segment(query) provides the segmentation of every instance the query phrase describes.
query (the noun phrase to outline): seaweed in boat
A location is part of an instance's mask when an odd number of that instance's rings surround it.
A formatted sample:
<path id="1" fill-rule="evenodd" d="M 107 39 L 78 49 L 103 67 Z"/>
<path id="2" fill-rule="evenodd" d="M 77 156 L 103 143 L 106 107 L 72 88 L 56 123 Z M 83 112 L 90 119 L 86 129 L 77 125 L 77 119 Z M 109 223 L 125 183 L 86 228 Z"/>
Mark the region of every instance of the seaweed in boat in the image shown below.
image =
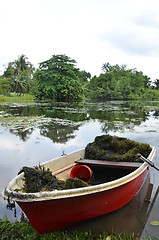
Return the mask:
<path id="1" fill-rule="evenodd" d="M 104 135 L 100 136 L 97 136 L 94 141 L 95 142 L 90 143 L 86 146 L 85 153 L 85 158 L 97 160 L 117 161 L 118 163 L 119 161 L 132 162 L 137 161 L 136 154 L 140 153 L 147 158 L 150 152 L 151 152 L 151 148 L 149 144 L 137 142 L 126 138 L 108 135 Z"/>
<path id="2" fill-rule="evenodd" d="M 59 190 L 71 189 L 76 188 L 85 187 L 89 186 L 87 183 L 77 178 L 73 179 L 70 178 L 65 181 L 56 179 L 56 176 L 52 175 L 52 173 L 49 168 L 47 170 L 42 166 L 38 165 L 40 166 L 35 166 L 34 168 L 28 167 L 23 167 L 18 174 L 24 172 L 24 185 L 22 191 L 27 193 L 31 193 L 45 191 L 52 191 L 56 189 Z"/>
<path id="3" fill-rule="evenodd" d="M 84 181 L 78 178 L 68 178 L 65 182 L 64 180 L 64 184 L 62 188 L 63 189 L 72 189 L 84 187 L 91 186 L 89 185 Z"/>

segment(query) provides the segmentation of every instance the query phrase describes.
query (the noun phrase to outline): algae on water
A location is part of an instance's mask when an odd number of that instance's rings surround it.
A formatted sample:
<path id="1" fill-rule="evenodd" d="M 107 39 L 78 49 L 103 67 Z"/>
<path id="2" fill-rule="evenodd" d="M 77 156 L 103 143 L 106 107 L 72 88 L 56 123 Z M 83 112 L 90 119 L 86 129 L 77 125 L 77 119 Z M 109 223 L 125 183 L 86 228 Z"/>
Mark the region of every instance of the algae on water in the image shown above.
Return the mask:
<path id="1" fill-rule="evenodd" d="M 65 181 L 56 179 L 56 176 L 52 175 L 52 173 L 48 168 L 47 170 L 43 167 L 39 165 L 33 168 L 27 167 L 23 167 L 18 174 L 19 174 L 22 172 L 24 172 L 24 185 L 22 191 L 27 193 L 31 193 L 43 191 L 52 191 L 56 189 L 57 190 L 71 189 L 76 188 L 85 187 L 89 186 L 87 183 L 77 178 L 73 179 L 70 178 Z"/>
<path id="2" fill-rule="evenodd" d="M 137 141 L 130 140 L 126 138 L 114 136 L 107 135 L 103 135 L 101 136 L 97 136 L 94 141 L 95 142 L 90 143 L 86 146 L 85 153 L 85 158 L 89 159 L 100 160 L 115 161 L 119 162 L 120 161 L 131 162 L 136 161 L 136 155 L 139 153 L 143 155 L 146 159 L 151 151 L 151 148 L 149 144 L 136 142 Z"/>

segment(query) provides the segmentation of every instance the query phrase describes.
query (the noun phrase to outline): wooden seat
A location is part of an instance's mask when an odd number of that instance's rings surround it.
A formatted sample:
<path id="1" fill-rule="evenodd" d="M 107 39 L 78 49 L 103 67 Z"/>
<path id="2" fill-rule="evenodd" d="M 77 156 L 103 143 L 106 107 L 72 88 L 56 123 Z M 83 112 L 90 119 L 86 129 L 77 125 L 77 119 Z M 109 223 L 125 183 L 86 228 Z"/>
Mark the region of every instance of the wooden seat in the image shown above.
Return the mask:
<path id="1" fill-rule="evenodd" d="M 136 162 L 119 162 L 99 160 L 84 159 L 80 159 L 80 160 L 75 161 L 76 163 L 89 165 L 101 167 L 116 168 L 123 168 L 132 169 L 136 169 L 142 165 L 142 163 Z"/>

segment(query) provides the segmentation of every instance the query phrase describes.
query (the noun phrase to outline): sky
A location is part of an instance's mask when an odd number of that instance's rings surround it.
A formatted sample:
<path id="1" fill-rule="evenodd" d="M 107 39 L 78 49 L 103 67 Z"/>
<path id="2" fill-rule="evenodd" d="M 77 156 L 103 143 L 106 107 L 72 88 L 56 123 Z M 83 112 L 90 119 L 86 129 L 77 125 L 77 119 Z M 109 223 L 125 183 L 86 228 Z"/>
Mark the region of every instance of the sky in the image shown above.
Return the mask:
<path id="1" fill-rule="evenodd" d="M 0 75 L 2 75 L 4 70 L 8 63 L 13 61 L 23 54 L 28 57 L 28 60 L 37 68 L 39 63 L 49 59 L 56 54 L 64 54 L 76 60 L 78 69 L 90 72 L 92 76 L 98 76 L 103 72 L 101 68 L 103 64 L 108 62 L 112 65 L 116 64 L 120 65 L 124 64 L 130 69 L 135 69 L 142 72 L 153 80 L 159 78 L 159 73 L 158 69 L 159 61 L 159 0 L 0 0 Z"/>

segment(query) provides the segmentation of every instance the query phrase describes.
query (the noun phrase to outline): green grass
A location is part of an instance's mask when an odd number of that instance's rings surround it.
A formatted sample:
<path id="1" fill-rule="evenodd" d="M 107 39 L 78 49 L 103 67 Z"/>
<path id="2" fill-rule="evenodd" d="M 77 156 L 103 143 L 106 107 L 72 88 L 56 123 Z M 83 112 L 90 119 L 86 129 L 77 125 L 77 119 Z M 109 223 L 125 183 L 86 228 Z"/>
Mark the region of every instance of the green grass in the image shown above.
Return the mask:
<path id="1" fill-rule="evenodd" d="M 14 222 L 10 222 L 7 218 L 7 217 L 2 218 L 4 219 L 0 219 L 0 239 L 3 240 L 18 240 L 22 239 L 29 240 L 92 240 L 136 240 L 140 238 L 134 238 L 134 234 L 120 233 L 116 234 L 113 230 L 109 233 L 98 234 L 94 234 L 90 232 L 66 231 L 57 231 L 44 234 L 41 234 L 36 231 L 28 222 L 24 221 L 20 222 L 16 221 Z M 152 238 L 147 238 L 147 240 L 149 240 Z"/>
<path id="2" fill-rule="evenodd" d="M 17 96 L 17 94 L 13 93 L 11 93 L 10 96 L 8 96 L 0 95 L 0 102 L 19 102 L 28 101 L 32 101 L 34 100 L 34 96 L 29 94 L 24 94 L 24 97 L 23 94 L 21 96 Z"/>

